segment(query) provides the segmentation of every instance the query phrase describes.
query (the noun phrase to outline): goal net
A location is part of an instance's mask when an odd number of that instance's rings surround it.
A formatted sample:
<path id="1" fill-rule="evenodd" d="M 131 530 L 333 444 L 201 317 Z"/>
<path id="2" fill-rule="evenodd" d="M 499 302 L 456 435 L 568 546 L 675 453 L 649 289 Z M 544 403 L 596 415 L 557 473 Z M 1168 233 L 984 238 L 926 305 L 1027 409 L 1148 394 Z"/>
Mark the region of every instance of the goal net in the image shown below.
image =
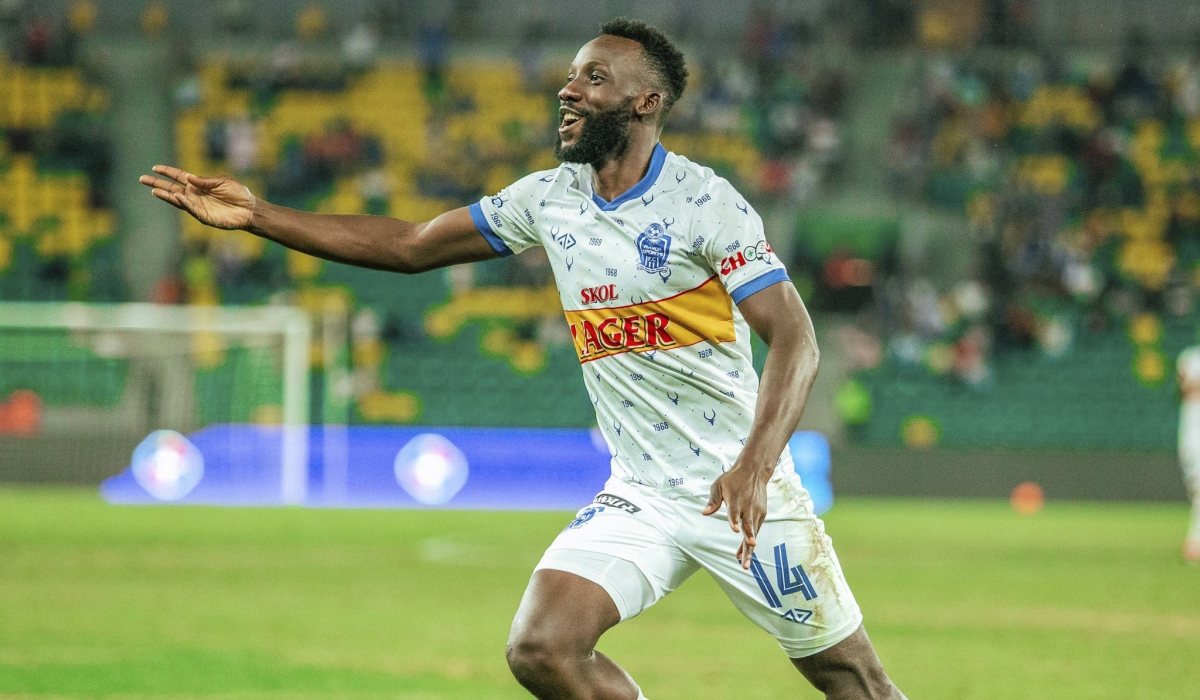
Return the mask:
<path id="1" fill-rule="evenodd" d="M 183 461 L 150 474 L 160 483 L 138 481 L 161 500 L 176 500 L 200 477 L 189 474 L 189 449 L 197 435 L 213 435 L 234 426 L 260 433 L 242 446 L 225 437 L 222 449 L 232 454 L 249 445 L 259 452 L 239 455 L 225 482 L 270 480 L 277 503 L 302 503 L 306 498 L 310 410 L 310 352 L 312 325 L 306 312 L 290 307 L 205 307 L 140 304 L 0 303 L 0 481 L 97 483 L 130 467 L 138 450 L 173 448 Z"/>

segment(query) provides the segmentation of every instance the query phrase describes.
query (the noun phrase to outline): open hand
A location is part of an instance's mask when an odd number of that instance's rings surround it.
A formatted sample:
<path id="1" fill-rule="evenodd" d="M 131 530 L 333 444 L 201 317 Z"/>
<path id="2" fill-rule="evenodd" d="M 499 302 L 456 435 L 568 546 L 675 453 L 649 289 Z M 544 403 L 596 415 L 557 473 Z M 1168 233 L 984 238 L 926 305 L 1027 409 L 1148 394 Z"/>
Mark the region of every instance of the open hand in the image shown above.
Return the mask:
<path id="1" fill-rule="evenodd" d="M 732 530 L 742 534 L 743 538 L 736 555 L 744 570 L 749 570 L 757 535 L 767 514 L 767 502 L 766 487 L 772 472 L 736 464 L 733 468 L 716 479 L 712 485 L 710 499 L 701 514 L 708 516 L 716 513 L 724 502 L 727 506 L 727 517 Z"/>
<path id="2" fill-rule="evenodd" d="M 153 195 L 188 213 L 206 225 L 222 229 L 240 229 L 248 227 L 252 219 L 256 200 L 247 187 L 229 177 L 201 177 L 171 166 L 157 165 L 151 169 L 161 177 L 142 175 L 138 181 L 152 188 Z"/>

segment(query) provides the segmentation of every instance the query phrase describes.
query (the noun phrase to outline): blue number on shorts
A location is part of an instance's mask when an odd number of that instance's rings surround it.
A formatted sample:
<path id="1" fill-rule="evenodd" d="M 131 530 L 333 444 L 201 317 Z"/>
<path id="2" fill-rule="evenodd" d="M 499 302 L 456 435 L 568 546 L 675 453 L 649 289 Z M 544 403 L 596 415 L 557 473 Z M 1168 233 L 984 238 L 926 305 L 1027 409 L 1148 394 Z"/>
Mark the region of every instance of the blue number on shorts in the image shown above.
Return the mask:
<path id="1" fill-rule="evenodd" d="M 774 548 L 777 581 L 782 595 L 789 595 L 799 591 L 804 595 L 806 602 L 818 596 L 802 566 L 798 564 L 794 567 L 789 567 L 785 544 L 780 544 Z"/>
<path id="2" fill-rule="evenodd" d="M 774 608 L 781 608 L 782 605 L 769 580 L 763 567 L 756 554 L 751 554 L 751 571 L 763 594 L 768 605 Z"/>
<path id="3" fill-rule="evenodd" d="M 774 549 L 776 580 L 781 595 L 789 595 L 799 592 L 803 594 L 806 601 L 816 598 L 817 594 L 809 578 L 801 565 L 789 566 L 785 544 L 779 544 Z M 756 554 L 751 554 L 751 571 L 768 605 L 774 608 L 783 608 L 779 595 L 773 586 Z"/>

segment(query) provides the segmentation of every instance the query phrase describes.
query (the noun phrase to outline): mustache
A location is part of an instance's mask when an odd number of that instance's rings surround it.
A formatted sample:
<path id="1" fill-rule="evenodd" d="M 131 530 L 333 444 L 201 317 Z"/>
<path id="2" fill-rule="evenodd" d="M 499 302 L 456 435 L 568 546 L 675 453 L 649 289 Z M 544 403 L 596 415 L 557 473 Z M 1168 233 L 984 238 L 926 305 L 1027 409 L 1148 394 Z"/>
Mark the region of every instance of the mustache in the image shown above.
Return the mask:
<path id="1" fill-rule="evenodd" d="M 560 110 L 566 110 L 583 118 L 588 118 L 594 116 L 597 110 L 578 107 L 568 103 L 560 103 Z"/>

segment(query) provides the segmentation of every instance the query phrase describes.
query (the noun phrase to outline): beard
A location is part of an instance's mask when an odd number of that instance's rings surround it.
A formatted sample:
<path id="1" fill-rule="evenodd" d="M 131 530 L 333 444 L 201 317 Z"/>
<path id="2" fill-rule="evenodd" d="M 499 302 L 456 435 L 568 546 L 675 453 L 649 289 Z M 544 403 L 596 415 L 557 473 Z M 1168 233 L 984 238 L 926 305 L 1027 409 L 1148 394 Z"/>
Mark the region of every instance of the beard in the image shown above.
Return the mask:
<path id="1" fill-rule="evenodd" d="M 556 142 L 554 149 L 555 158 L 563 162 L 588 164 L 598 169 L 607 161 L 623 153 L 629 142 L 629 128 L 633 115 L 629 108 L 634 100 L 630 97 L 620 104 L 609 110 L 599 111 L 579 112 L 585 121 L 575 145 L 564 147 L 560 136 Z"/>

